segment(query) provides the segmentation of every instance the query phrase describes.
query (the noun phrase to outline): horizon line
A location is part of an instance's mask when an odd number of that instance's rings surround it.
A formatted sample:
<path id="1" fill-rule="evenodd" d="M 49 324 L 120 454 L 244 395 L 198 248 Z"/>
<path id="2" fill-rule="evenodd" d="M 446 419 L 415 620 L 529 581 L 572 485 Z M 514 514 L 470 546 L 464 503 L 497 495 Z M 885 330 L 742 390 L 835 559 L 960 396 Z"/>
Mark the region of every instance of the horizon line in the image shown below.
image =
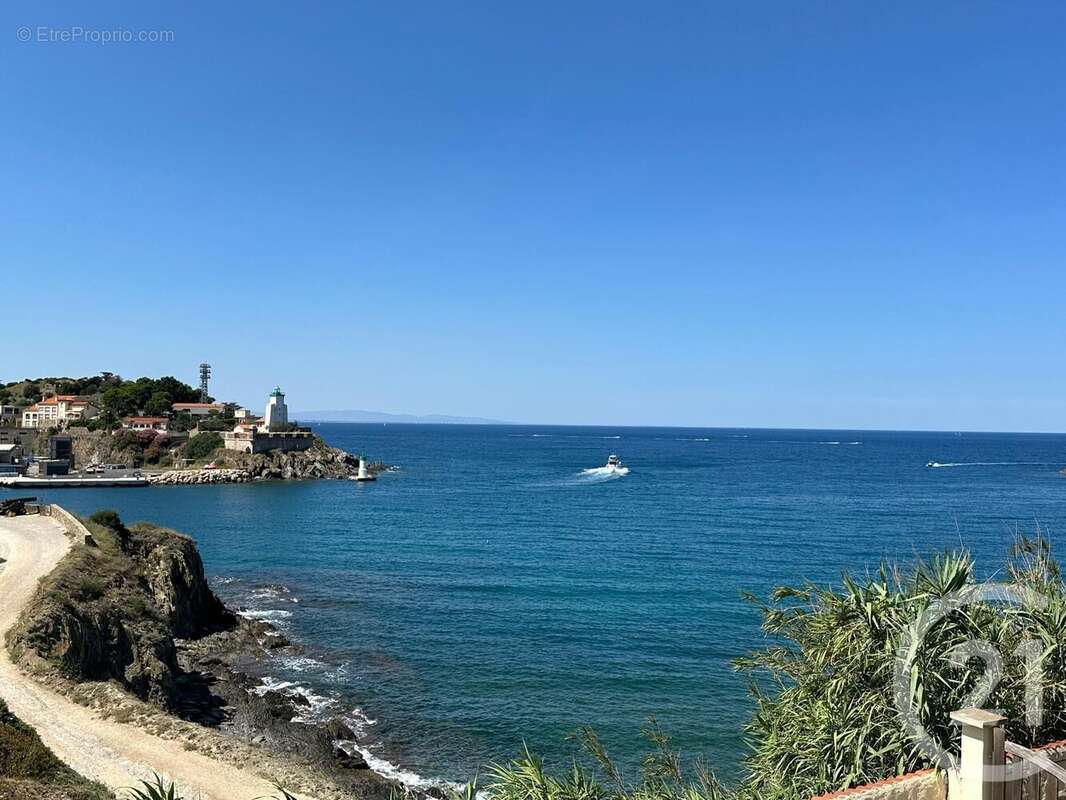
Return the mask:
<path id="1" fill-rule="evenodd" d="M 984 434 L 1066 436 L 1066 431 L 1011 430 L 997 430 L 874 428 L 850 428 L 783 426 L 729 426 L 695 425 L 580 423 L 545 423 L 501 421 L 495 422 L 447 422 L 420 420 L 351 421 L 320 419 L 306 417 L 301 421 L 331 424 L 371 425 L 426 425 L 496 427 L 617 428 L 633 428 L 712 430 L 835 432 L 898 433 L 930 433 L 954 435 Z M 424 415 L 397 415 L 395 416 L 461 416 L 440 414 Z M 296 412 L 293 417 L 301 417 Z"/>

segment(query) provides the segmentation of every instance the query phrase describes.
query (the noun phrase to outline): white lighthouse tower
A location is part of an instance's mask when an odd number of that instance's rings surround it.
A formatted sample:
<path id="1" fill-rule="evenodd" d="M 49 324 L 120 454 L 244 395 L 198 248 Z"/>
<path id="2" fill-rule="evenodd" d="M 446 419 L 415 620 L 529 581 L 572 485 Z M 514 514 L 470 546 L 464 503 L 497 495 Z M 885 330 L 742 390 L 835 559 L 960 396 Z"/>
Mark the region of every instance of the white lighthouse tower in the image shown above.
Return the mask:
<path id="1" fill-rule="evenodd" d="M 276 387 L 270 396 L 265 410 L 264 421 L 266 427 L 268 431 L 276 431 L 285 428 L 288 424 L 287 407 L 285 401 L 285 396 L 280 387 Z"/>

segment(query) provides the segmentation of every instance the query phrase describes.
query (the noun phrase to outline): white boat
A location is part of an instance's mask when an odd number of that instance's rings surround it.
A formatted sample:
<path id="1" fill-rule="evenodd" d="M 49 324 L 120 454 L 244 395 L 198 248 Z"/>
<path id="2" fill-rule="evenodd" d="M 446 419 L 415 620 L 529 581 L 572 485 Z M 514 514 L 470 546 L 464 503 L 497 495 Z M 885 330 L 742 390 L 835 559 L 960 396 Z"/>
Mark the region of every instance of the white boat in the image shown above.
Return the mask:
<path id="1" fill-rule="evenodd" d="M 579 474 L 592 478 L 608 478 L 625 476 L 629 474 L 629 468 L 623 465 L 619 457 L 612 453 L 608 458 L 607 463 L 603 466 L 590 468 L 584 470 Z"/>

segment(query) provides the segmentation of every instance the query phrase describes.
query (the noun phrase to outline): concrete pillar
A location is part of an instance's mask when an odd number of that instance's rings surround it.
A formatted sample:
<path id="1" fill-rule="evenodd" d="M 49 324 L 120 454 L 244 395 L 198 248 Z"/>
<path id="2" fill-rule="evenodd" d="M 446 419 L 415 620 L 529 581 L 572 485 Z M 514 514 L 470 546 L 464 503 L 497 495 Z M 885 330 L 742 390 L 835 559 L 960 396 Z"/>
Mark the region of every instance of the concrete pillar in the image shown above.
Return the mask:
<path id="1" fill-rule="evenodd" d="M 961 732 L 960 763 L 956 777 L 957 795 L 953 790 L 951 800 L 996 800 L 996 789 L 1000 788 L 999 797 L 1001 797 L 1004 777 L 1001 773 L 1004 762 L 1002 726 L 1006 718 L 994 712 L 975 708 L 970 708 L 952 712 L 951 719 L 960 724 Z"/>

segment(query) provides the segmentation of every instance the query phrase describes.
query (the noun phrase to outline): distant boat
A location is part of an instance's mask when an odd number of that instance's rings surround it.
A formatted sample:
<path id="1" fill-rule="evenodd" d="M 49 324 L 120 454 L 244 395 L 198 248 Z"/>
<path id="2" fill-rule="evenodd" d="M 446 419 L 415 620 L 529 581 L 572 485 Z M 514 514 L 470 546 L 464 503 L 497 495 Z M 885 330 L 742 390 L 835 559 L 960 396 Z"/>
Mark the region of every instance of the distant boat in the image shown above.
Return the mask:
<path id="1" fill-rule="evenodd" d="M 586 476 L 609 477 L 621 477 L 629 474 L 629 468 L 624 466 L 617 455 L 611 454 L 608 458 L 607 462 L 604 466 L 591 468 L 583 470 L 581 474 Z"/>

